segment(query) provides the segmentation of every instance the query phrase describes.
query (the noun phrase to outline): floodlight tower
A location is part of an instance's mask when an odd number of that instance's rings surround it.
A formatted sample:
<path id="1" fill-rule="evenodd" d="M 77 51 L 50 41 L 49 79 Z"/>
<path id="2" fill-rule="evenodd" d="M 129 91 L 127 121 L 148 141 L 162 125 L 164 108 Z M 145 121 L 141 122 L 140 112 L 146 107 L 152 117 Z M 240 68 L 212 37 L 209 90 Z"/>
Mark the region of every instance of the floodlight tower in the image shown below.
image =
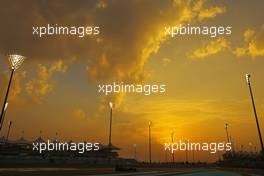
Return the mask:
<path id="1" fill-rule="evenodd" d="M 186 157 L 186 162 L 184 163 L 188 164 L 188 151 L 186 146 L 185 155 L 186 153 L 185 159 Z M 186 139 L 185 141 L 186 145 L 188 141 Z"/>
<path id="2" fill-rule="evenodd" d="M 152 160 L 151 155 L 151 127 L 152 123 L 153 122 L 149 121 L 149 126 L 148 124 L 149 130 L 149 162 L 151 165 Z"/>
<path id="3" fill-rule="evenodd" d="M 11 66 L 11 74 L 8 85 L 6 94 L 4 100 L 3 106 L 1 111 L 0 122 L 0 131 L 2 128 L 2 124 L 3 126 L 4 117 L 8 106 L 7 99 L 8 101 L 8 96 L 12 81 L 14 73 L 22 64 L 25 59 L 25 57 L 20 55 L 9 55 L 8 59 L 9 59 Z"/>
<path id="4" fill-rule="evenodd" d="M 134 150 L 134 158 L 136 161 L 137 157 L 137 144 L 133 144 Z"/>
<path id="5" fill-rule="evenodd" d="M 252 147 L 252 143 L 250 141 L 249 144 L 249 150 L 252 154 L 253 152 Z"/>
<path id="6" fill-rule="evenodd" d="M 254 99 L 252 91 L 250 79 L 251 75 L 250 74 L 246 74 L 246 80 L 249 87 L 250 94 L 253 108 L 254 113 L 257 127 L 259 138 L 261 146 L 261 151 L 264 152 L 264 148 L 263 144 L 262 137 L 259 125 L 257 114 L 255 106 Z"/>
<path id="7" fill-rule="evenodd" d="M 8 126 L 8 130 L 6 138 L 6 142 L 8 142 L 8 140 L 11 128 L 12 124 L 12 121 L 9 121 Z"/>
<path id="8" fill-rule="evenodd" d="M 165 148 L 165 162 L 168 163 L 168 150 L 169 149 Z"/>
<path id="9" fill-rule="evenodd" d="M 228 132 L 228 128 L 229 124 L 227 123 L 225 123 L 225 126 L 227 138 L 227 142 L 229 143 L 230 141 Z"/>
<path id="10" fill-rule="evenodd" d="M 174 140 L 174 132 L 172 132 L 171 135 L 171 140 L 173 146 Z M 174 163 L 174 151 L 172 149 L 172 163 Z"/>
<path id="11" fill-rule="evenodd" d="M 112 117 L 113 103 L 111 102 L 109 102 L 110 110 L 110 121 L 109 136 L 109 142 L 108 146 L 109 150 L 109 156 L 111 152 L 112 142 L 111 144 L 112 130 Z"/>

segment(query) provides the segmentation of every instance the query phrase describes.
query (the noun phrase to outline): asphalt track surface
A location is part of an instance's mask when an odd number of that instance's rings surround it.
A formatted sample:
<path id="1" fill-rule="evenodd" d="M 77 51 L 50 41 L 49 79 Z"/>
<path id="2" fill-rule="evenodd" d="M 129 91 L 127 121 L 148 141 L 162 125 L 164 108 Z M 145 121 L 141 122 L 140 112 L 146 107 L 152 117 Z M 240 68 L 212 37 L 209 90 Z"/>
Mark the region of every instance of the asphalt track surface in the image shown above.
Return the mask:
<path id="1" fill-rule="evenodd" d="M 156 168 L 155 169 L 145 168 L 147 169 L 142 168 L 135 172 L 115 172 L 113 168 L 93 168 L 95 169 L 89 168 L 0 168 L 0 176 L 92 176 L 147 176 L 176 176 L 180 175 L 189 176 L 256 176 L 260 174 L 241 174 L 233 172 L 217 170 L 215 169 L 205 169 L 201 168 L 197 169 L 191 168 L 164 169 L 164 168 L 160 169 Z"/>

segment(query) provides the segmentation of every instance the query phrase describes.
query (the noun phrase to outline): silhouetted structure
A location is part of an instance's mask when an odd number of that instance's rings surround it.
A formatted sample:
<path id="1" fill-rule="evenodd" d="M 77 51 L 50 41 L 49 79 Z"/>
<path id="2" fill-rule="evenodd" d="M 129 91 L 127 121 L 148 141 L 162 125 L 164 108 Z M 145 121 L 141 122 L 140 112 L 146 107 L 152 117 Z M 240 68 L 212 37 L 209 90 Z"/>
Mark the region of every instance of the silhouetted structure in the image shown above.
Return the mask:
<path id="1" fill-rule="evenodd" d="M 219 162 L 221 166 L 234 167 L 240 168 L 238 167 L 253 168 L 264 168 L 264 156 L 261 151 L 260 153 L 254 152 L 240 151 L 238 152 L 227 152 L 223 154 L 223 160 Z"/>
<path id="2" fill-rule="evenodd" d="M 34 164 L 55 163 L 59 164 L 62 163 L 66 163 L 70 164 L 72 163 L 101 164 L 109 164 L 107 159 L 111 156 L 113 165 L 119 160 L 117 151 L 121 149 L 112 145 L 111 148 L 111 152 L 109 154 L 108 145 L 99 145 L 100 150 L 94 151 L 96 150 L 88 151 L 84 151 L 84 153 L 79 153 L 78 150 L 74 151 L 71 150 L 49 151 L 46 150 L 41 153 L 39 151 L 33 150 L 33 143 L 42 143 L 46 141 L 41 137 L 39 137 L 33 141 L 26 140 L 23 136 L 17 140 L 6 140 L 3 136 L 0 139 L 0 163 L 5 164 L 22 164 L 29 163 Z M 53 143 L 59 142 L 58 140 L 54 140 Z M 75 141 L 70 141 L 67 143 L 72 143 Z"/>

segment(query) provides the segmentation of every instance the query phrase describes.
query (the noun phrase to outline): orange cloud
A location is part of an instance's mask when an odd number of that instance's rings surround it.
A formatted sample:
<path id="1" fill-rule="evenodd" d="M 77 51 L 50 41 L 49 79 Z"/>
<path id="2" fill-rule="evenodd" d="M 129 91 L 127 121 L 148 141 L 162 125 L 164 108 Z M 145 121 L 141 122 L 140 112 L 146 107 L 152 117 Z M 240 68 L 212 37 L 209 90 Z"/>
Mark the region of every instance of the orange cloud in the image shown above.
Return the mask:
<path id="1" fill-rule="evenodd" d="M 34 78 L 30 80 L 26 83 L 26 91 L 30 97 L 34 99 L 35 101 L 40 102 L 40 101 L 44 95 L 45 95 L 51 91 L 53 87 L 51 83 L 49 82 L 52 75 L 56 72 L 64 73 L 67 69 L 67 67 L 62 60 L 59 60 L 55 62 L 49 67 L 45 66 L 41 64 L 38 65 L 38 71 L 37 69 L 38 77 L 39 78 Z"/>
<path id="2" fill-rule="evenodd" d="M 229 42 L 224 38 L 218 38 L 218 39 L 210 41 L 209 43 L 201 48 L 197 49 L 190 54 L 187 56 L 191 58 L 200 59 L 205 58 L 209 56 L 214 55 L 228 48 L 229 48 Z"/>
<path id="3" fill-rule="evenodd" d="M 13 78 L 10 91 L 9 94 L 9 100 L 14 101 L 21 93 L 23 89 L 22 81 L 26 76 L 27 72 L 26 71 L 22 71 L 20 70 L 19 72 L 15 72 Z M 0 72 L 1 84 L 2 85 L 0 89 L 1 93 L 5 93 L 5 92 L 7 88 L 8 82 L 10 77 L 10 73 L 9 71 L 5 71 L 1 73 Z"/>
<path id="4" fill-rule="evenodd" d="M 21 92 L 22 91 L 21 80 L 25 78 L 26 77 L 26 73 L 28 72 L 24 71 L 19 71 L 21 72 L 17 72 L 14 77 L 12 84 L 12 89 L 10 91 L 10 100 L 12 100 L 16 98 Z"/>
<path id="5" fill-rule="evenodd" d="M 198 20 L 198 21 L 202 21 L 209 18 L 213 18 L 217 16 L 219 14 L 225 13 L 226 11 L 226 9 L 223 5 L 222 7 L 218 6 L 206 8 L 205 5 L 206 7 L 206 0 L 198 0 L 193 7 L 193 11 L 195 12 L 198 17 L 197 16 Z"/>
<path id="6" fill-rule="evenodd" d="M 225 12 L 225 8 L 223 7 L 211 7 L 213 8 L 206 9 L 201 11 L 198 16 L 198 19 L 201 21 L 208 18 L 213 18 L 217 16 L 219 14 L 221 14 Z"/>
<path id="7" fill-rule="evenodd" d="M 85 111 L 80 108 L 75 108 L 72 112 L 72 116 L 75 118 L 82 119 L 86 119 L 87 117 L 87 115 Z"/>
<path id="8" fill-rule="evenodd" d="M 252 58 L 264 56 L 264 26 L 262 26 L 260 30 L 260 31 L 257 32 L 253 30 L 249 29 L 244 32 L 244 36 L 245 46 L 243 47 L 238 47 L 234 49 L 233 54 L 234 54 L 238 57 L 246 56 L 250 56 Z"/>

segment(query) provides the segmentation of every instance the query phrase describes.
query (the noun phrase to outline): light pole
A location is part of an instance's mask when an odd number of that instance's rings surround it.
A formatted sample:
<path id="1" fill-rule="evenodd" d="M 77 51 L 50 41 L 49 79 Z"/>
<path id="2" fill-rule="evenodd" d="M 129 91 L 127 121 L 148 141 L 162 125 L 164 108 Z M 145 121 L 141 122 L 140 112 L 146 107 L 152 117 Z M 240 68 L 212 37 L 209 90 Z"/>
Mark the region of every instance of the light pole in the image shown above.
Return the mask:
<path id="1" fill-rule="evenodd" d="M 109 102 L 110 110 L 110 122 L 109 126 L 110 124 L 109 131 L 109 142 L 108 146 L 109 152 L 109 157 L 110 157 L 112 145 L 111 141 L 112 133 L 112 117 L 113 103 L 111 102 Z"/>
<path id="2" fill-rule="evenodd" d="M 174 140 L 174 133 L 172 131 L 171 136 L 171 140 L 173 146 Z M 174 164 L 174 151 L 172 149 L 172 161 Z"/>
<path id="3" fill-rule="evenodd" d="M 1 130 L 4 118 L 7 110 L 8 104 L 8 102 L 6 102 L 4 108 L 3 114 L 1 118 L 3 119 L 1 122 L 0 120 L 0 132 Z"/>
<path id="4" fill-rule="evenodd" d="M 186 156 L 186 164 L 188 164 L 188 154 L 187 145 L 186 147 L 185 154 L 186 154 L 185 158 Z M 187 144 L 187 140 L 185 141 L 186 143 Z"/>
<path id="5" fill-rule="evenodd" d="M 228 127 L 229 125 L 226 123 L 225 122 L 225 126 L 227 138 L 227 141 L 229 144 L 230 140 L 229 140 Z"/>
<path id="6" fill-rule="evenodd" d="M 9 121 L 8 130 L 6 138 L 6 142 L 8 142 L 9 134 L 10 134 L 10 130 L 12 125 L 12 121 Z"/>
<path id="7" fill-rule="evenodd" d="M 133 144 L 134 150 L 134 158 L 136 161 L 137 155 L 137 144 Z"/>
<path id="8" fill-rule="evenodd" d="M 58 142 L 58 132 L 56 132 L 55 135 L 55 141 Z"/>
<path id="9" fill-rule="evenodd" d="M 235 145 L 234 138 L 232 138 L 231 131 L 230 129 L 230 133 L 229 138 L 231 143 L 232 151 L 235 152 L 235 148 L 234 143 Z"/>
<path id="10" fill-rule="evenodd" d="M 22 130 L 21 133 L 21 139 L 24 139 L 24 130 Z"/>
<path id="11" fill-rule="evenodd" d="M 153 122 L 149 121 L 149 161 L 150 165 L 152 161 L 151 158 L 151 127 L 152 123 Z"/>
<path id="12" fill-rule="evenodd" d="M 253 152 L 252 147 L 252 143 L 250 141 L 249 144 L 249 149 L 252 154 Z"/>
<path id="13" fill-rule="evenodd" d="M 25 59 L 25 57 L 18 55 L 9 55 L 8 59 L 9 59 L 11 66 L 11 74 L 8 85 L 6 94 L 4 100 L 3 106 L 1 111 L 0 122 L 0 129 L 1 131 L 4 119 L 5 114 L 7 109 L 8 103 L 7 104 L 8 96 L 9 92 L 13 77 L 14 73 L 21 65 Z"/>
<path id="14" fill-rule="evenodd" d="M 241 145 L 241 151 L 243 152 L 244 145 Z"/>
<path id="15" fill-rule="evenodd" d="M 219 150 L 217 151 L 218 155 L 218 161 L 221 161 L 220 151 Z"/>
<path id="16" fill-rule="evenodd" d="M 251 87 L 250 79 L 251 75 L 250 74 L 246 74 L 246 80 L 249 87 L 250 94 L 253 107 L 253 109 L 255 117 L 257 128 L 260 142 L 261 146 L 261 151 L 264 152 L 264 148 L 263 144 L 262 137 L 259 125 L 257 114 L 254 101 L 253 95 Z"/>
<path id="17" fill-rule="evenodd" d="M 192 152 L 193 155 L 193 163 L 195 163 L 194 150 L 192 151 L 193 153 Z"/>
<path id="18" fill-rule="evenodd" d="M 165 148 L 165 162 L 168 163 L 168 150 L 169 149 Z"/>

